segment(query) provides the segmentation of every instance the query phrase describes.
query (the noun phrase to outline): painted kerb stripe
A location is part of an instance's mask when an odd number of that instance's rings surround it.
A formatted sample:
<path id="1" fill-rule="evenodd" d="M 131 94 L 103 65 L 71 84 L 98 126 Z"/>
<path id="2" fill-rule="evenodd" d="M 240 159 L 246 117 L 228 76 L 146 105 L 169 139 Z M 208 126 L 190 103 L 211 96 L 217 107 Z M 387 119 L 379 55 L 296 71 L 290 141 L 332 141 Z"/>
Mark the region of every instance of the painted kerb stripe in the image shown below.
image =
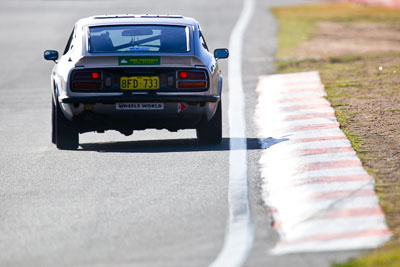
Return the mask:
<path id="1" fill-rule="evenodd" d="M 346 137 L 340 129 L 330 104 L 325 98 L 326 94 L 318 72 L 273 75 L 260 77 L 257 89 L 259 96 L 254 118 L 260 141 L 264 149 L 260 161 L 260 171 L 263 179 L 262 192 L 263 200 L 270 211 L 274 221 L 273 225 L 281 236 L 280 240 L 270 253 L 277 254 L 376 248 L 391 238 L 391 234 L 385 223 L 385 219 L 374 190 L 374 179 L 365 171 Z"/>

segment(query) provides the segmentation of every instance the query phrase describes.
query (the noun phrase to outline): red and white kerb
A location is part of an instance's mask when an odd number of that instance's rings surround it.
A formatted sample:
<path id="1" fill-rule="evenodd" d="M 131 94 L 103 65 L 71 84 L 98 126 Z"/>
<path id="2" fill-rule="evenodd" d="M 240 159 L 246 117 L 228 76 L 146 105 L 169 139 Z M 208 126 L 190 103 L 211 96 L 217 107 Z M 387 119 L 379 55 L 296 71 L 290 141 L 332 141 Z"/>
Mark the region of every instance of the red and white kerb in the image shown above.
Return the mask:
<path id="1" fill-rule="evenodd" d="M 263 181 L 262 192 L 264 202 L 271 212 L 273 219 L 273 225 L 280 234 L 280 241 L 270 253 L 278 254 L 375 248 L 389 240 L 391 235 L 385 223 L 385 219 L 374 190 L 374 180 L 364 169 L 345 135 L 340 129 L 331 106 L 325 97 L 326 94 L 318 72 L 299 73 L 264 76 L 260 77 L 257 89 L 258 101 L 254 118 L 257 126 L 258 136 L 264 149 L 259 164 Z"/>

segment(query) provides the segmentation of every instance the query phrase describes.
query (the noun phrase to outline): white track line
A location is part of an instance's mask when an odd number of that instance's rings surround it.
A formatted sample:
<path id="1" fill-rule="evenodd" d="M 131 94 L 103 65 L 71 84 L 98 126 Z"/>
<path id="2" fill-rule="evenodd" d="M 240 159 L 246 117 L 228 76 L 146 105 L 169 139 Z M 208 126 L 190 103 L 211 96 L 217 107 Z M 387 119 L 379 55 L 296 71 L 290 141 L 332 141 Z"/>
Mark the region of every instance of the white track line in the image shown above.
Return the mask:
<path id="1" fill-rule="evenodd" d="M 229 43 L 230 57 L 228 62 L 229 106 L 228 112 L 230 132 L 230 153 L 229 186 L 229 219 L 226 232 L 224 245 L 216 260 L 209 266 L 213 267 L 229 267 L 242 266 L 247 258 L 252 246 L 253 238 L 253 225 L 249 199 L 247 172 L 247 146 L 246 131 L 245 108 L 242 78 L 242 43 L 245 30 L 252 16 L 255 6 L 254 0 L 244 0 L 244 5 L 241 14 L 231 34 Z"/>
<path id="2" fill-rule="evenodd" d="M 386 225 L 384 216 L 374 191 L 374 180 L 363 168 L 350 143 L 340 129 L 329 103 L 324 97 L 325 92 L 320 80 L 318 71 L 285 75 L 273 75 L 260 78 L 257 90 L 259 96 L 255 117 L 260 141 L 265 149 L 259 162 L 263 179 L 262 192 L 263 200 L 270 210 L 274 221 L 274 226 L 281 236 L 281 240 L 270 253 L 276 254 L 329 251 L 355 249 L 367 249 L 376 247 L 390 239 L 391 234 Z M 314 103 L 326 103 L 321 105 Z"/>

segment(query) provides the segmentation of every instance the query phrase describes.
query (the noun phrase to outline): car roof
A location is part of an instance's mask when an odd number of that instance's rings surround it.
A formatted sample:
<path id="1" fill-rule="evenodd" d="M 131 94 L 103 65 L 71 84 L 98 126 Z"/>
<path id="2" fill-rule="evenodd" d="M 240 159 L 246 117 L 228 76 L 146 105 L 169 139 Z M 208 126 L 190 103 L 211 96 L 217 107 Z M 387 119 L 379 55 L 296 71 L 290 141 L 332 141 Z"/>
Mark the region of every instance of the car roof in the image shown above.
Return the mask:
<path id="1" fill-rule="evenodd" d="M 85 18 L 78 20 L 77 24 L 83 26 L 95 26 L 106 25 L 129 24 L 155 24 L 174 25 L 178 25 L 195 26 L 198 24 L 196 20 L 192 18 L 186 17 L 179 15 L 152 15 L 146 14 L 142 15 L 130 14 L 122 14 L 118 15 L 99 15 Z"/>

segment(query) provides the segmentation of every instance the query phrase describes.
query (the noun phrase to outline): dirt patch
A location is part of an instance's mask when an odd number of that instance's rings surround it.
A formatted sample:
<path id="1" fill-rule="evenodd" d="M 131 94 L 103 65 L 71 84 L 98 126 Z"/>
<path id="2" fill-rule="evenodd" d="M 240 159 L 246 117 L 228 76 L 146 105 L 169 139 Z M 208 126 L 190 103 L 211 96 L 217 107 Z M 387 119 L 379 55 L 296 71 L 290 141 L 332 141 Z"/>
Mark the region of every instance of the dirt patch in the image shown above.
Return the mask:
<path id="1" fill-rule="evenodd" d="M 302 43 L 301 45 L 294 50 L 295 56 L 305 57 L 316 56 L 316 55 L 324 57 L 331 56 L 354 55 L 361 55 L 369 53 L 396 51 L 400 51 L 400 28 L 396 27 L 392 25 L 372 23 L 352 23 L 338 22 L 322 21 L 316 23 L 315 33 L 312 39 Z"/>

